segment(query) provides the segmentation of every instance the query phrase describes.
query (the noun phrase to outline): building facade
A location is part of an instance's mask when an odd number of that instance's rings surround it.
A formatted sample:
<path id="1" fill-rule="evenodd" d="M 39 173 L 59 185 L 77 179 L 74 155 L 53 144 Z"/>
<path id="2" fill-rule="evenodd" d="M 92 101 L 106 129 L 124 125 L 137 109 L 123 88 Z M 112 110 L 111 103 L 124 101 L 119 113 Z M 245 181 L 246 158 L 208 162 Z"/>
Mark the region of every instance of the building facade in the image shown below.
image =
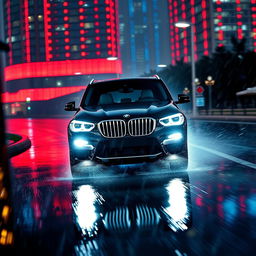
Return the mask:
<path id="1" fill-rule="evenodd" d="M 159 64 L 170 64 L 170 44 L 168 32 L 169 31 L 168 16 L 168 0 L 121 0 L 119 3 L 120 39 L 120 43 L 123 66 L 123 72 L 125 76 L 139 76 L 152 70 L 157 70 Z"/>
<path id="2" fill-rule="evenodd" d="M 5 97 L 5 101 L 10 103 L 25 101 L 27 97 L 32 101 L 48 100 L 56 97 L 61 96 L 81 90 L 81 86 L 86 84 L 92 77 L 100 79 L 114 77 L 122 73 L 122 64 L 120 58 L 118 19 L 117 5 L 115 0 L 81 0 L 77 1 L 69 0 L 4 0 L 5 34 L 6 40 L 9 44 L 11 49 L 8 55 L 5 71 L 5 78 L 7 85 Z"/>
<path id="3" fill-rule="evenodd" d="M 225 46 L 228 50 L 232 49 L 231 38 L 235 37 L 240 40 L 245 37 L 247 41 L 247 49 L 254 50 L 256 49 L 256 1 L 254 0 L 201 0 L 168 0 L 169 4 L 170 39 L 171 43 L 171 51 L 172 65 L 177 61 L 182 59 L 186 62 L 190 61 L 191 51 L 191 43 L 190 28 L 183 29 L 175 27 L 175 23 L 182 21 L 186 21 L 193 25 L 194 31 L 195 54 L 196 59 L 204 55 L 209 55 L 215 51 L 216 47 L 221 46 Z"/>

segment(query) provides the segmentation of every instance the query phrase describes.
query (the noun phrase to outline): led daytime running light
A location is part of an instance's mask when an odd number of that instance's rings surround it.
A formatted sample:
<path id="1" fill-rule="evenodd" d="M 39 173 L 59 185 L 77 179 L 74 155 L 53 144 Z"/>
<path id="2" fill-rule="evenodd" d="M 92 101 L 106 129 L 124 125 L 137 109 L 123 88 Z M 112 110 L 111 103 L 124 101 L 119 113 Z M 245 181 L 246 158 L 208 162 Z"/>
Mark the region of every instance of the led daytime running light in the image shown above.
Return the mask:
<path id="1" fill-rule="evenodd" d="M 88 132 L 94 129 L 95 125 L 95 124 L 87 122 L 82 121 L 78 121 L 74 120 L 70 123 L 70 130 L 74 132 Z"/>
<path id="2" fill-rule="evenodd" d="M 179 113 L 177 114 L 176 114 L 162 118 L 159 121 L 160 124 L 164 126 L 169 126 L 182 125 L 184 123 L 185 119 L 183 115 L 184 114 Z"/>

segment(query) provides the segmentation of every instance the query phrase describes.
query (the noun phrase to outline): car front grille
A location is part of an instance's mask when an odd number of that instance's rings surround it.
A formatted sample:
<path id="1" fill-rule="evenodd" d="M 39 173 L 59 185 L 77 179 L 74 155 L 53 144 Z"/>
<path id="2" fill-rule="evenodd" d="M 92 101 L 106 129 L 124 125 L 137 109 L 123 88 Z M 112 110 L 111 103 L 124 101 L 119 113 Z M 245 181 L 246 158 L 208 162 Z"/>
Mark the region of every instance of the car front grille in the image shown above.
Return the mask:
<path id="1" fill-rule="evenodd" d="M 151 134 L 155 130 L 156 124 L 156 123 L 155 119 L 151 118 L 139 118 L 135 119 L 131 119 L 128 123 L 128 131 L 131 136 L 146 136 Z"/>
<path id="2" fill-rule="evenodd" d="M 146 118 L 138 118 L 129 120 L 127 124 L 124 120 L 109 120 L 103 121 L 98 124 L 98 128 L 101 135 L 107 138 L 119 138 L 123 137 L 127 135 L 127 131 L 130 136 L 146 136 L 151 134 L 155 130 L 156 124 L 156 120 L 152 118 Z"/>
<path id="3" fill-rule="evenodd" d="M 106 137 L 107 138 L 117 138 L 124 137 L 126 134 L 126 124 L 124 120 L 105 120 L 107 121 L 103 121 L 98 124 L 98 128 L 102 136 Z"/>

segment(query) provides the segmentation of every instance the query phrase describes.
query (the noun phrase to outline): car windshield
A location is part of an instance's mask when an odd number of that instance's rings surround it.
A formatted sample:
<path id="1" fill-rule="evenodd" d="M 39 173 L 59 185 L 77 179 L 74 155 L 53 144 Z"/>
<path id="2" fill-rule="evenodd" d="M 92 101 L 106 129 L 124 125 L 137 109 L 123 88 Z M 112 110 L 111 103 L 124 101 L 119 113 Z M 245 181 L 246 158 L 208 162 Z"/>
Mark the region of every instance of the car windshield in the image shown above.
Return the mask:
<path id="1" fill-rule="evenodd" d="M 88 88 L 85 98 L 82 104 L 83 107 L 90 107 L 94 108 L 100 106 L 122 104 L 130 105 L 135 103 L 144 104 L 155 104 L 162 103 L 166 104 L 171 101 L 171 97 L 169 93 L 161 81 L 157 80 L 144 79 L 140 79 L 136 80 L 132 79 L 133 80 L 121 80 L 102 82 L 98 84 L 93 85 Z"/>

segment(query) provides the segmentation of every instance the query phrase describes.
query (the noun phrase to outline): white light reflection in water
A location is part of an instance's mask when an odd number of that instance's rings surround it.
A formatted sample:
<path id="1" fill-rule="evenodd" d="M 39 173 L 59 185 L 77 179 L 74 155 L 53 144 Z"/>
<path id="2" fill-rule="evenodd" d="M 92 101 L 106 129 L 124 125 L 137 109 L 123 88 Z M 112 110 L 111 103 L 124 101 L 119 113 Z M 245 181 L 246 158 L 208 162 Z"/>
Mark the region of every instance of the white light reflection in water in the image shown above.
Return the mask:
<path id="1" fill-rule="evenodd" d="M 97 227 L 96 222 L 100 216 L 98 215 L 96 211 L 95 204 L 97 200 L 97 195 L 95 191 L 91 186 L 87 185 L 84 185 L 79 187 L 79 189 L 76 193 L 77 202 L 75 203 L 74 208 L 75 213 L 77 217 L 77 221 L 83 233 L 87 233 L 90 235 L 92 235 L 97 232 Z"/>
<path id="2" fill-rule="evenodd" d="M 186 224 L 189 218 L 189 212 L 187 202 L 187 189 L 188 189 L 185 184 L 181 179 L 176 178 L 170 181 L 166 188 L 168 192 L 169 198 L 168 202 L 169 206 L 163 209 L 168 216 L 170 221 L 170 228 L 174 231 L 183 230 L 187 230 L 188 228 Z"/>

